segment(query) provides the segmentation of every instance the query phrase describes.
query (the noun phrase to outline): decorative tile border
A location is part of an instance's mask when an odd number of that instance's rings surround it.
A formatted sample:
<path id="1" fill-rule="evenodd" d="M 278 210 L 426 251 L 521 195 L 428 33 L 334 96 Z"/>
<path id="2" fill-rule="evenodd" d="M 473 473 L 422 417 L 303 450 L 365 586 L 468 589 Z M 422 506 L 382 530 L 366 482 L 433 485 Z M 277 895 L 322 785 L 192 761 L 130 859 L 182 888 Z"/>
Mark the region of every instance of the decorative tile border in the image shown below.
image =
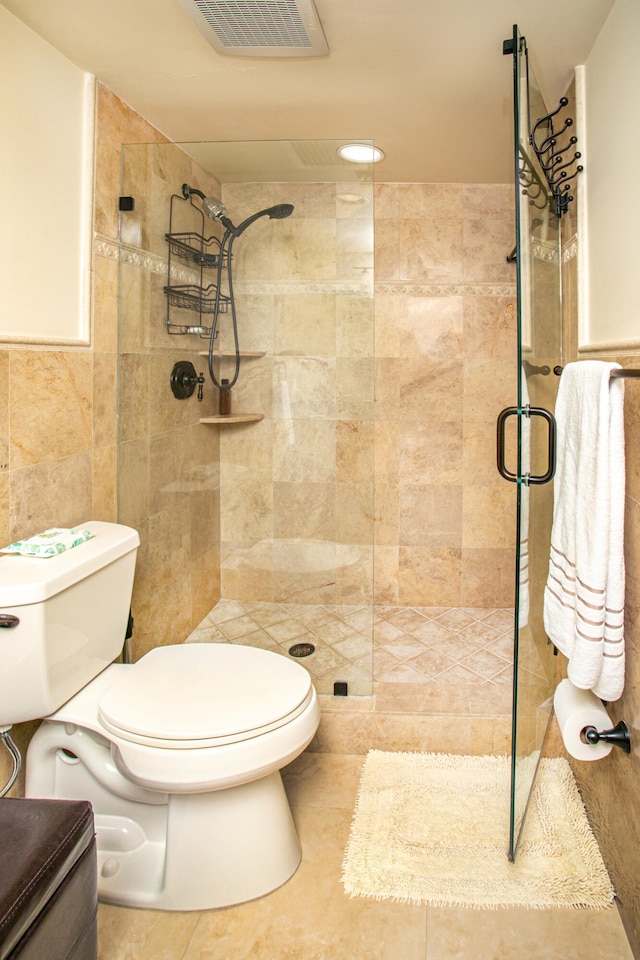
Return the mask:
<path id="1" fill-rule="evenodd" d="M 345 295 L 352 295 L 366 297 L 371 297 L 373 292 L 371 281 L 357 282 L 340 280 L 332 281 L 303 281 L 249 282 L 234 282 L 234 288 L 236 292 L 251 296 L 268 295 L 322 294 Z"/>
<path id="2" fill-rule="evenodd" d="M 272 295 L 325 294 L 370 297 L 374 292 L 379 295 L 422 297 L 481 296 L 488 297 L 512 297 L 516 295 L 516 285 L 512 283 L 442 282 L 381 281 L 374 283 L 370 281 L 327 280 L 314 281 L 235 282 L 236 292 L 249 296 Z M 139 269 L 161 275 L 166 273 L 166 260 L 156 255 L 97 234 L 94 238 L 94 251 L 96 255 L 122 262 Z M 188 282 L 198 282 L 199 273 L 180 267 L 172 267 L 172 279 Z M 552 259 L 551 251 L 540 244 L 539 259 Z"/>
<path id="3" fill-rule="evenodd" d="M 99 256 L 125 263 L 135 268 L 159 275 L 166 275 L 167 269 L 167 260 L 157 255 L 126 244 L 121 244 L 109 238 L 96 234 L 94 238 L 94 253 Z M 199 272 L 173 265 L 171 273 L 172 279 L 188 283 L 197 283 L 199 279 Z"/>
<path id="4" fill-rule="evenodd" d="M 404 282 L 375 282 L 375 292 L 380 295 L 424 297 L 478 296 L 491 297 L 512 297 L 516 295 L 516 284 L 494 283 L 459 282 L 442 283 Z"/>

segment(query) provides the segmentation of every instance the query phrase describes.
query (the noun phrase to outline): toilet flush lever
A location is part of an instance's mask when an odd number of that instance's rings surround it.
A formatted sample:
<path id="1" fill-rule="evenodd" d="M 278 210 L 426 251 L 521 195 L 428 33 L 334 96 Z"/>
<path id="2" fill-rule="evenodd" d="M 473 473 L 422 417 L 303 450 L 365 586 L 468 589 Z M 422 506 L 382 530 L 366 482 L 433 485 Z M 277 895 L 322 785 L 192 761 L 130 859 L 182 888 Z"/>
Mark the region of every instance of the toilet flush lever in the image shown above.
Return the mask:
<path id="1" fill-rule="evenodd" d="M 17 616 L 10 614 L 0 614 L 0 628 L 8 629 L 16 627 L 21 622 Z"/>

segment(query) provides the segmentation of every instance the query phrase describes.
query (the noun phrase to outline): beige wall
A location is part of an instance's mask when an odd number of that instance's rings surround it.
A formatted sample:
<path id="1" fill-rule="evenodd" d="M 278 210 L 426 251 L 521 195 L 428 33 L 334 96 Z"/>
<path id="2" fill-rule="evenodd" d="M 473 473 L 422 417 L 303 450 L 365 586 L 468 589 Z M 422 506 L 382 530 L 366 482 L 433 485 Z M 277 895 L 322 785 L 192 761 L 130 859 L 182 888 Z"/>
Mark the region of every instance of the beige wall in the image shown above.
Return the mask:
<path id="1" fill-rule="evenodd" d="M 4 132 L 0 156 L 0 202 L 4 227 L 0 234 L 0 285 L 3 291 L 0 315 L 0 340 L 89 344 L 90 247 L 92 202 L 94 81 L 0 4 L 0 129 Z M 35 257 L 37 240 L 42 238 L 43 250 Z"/>
<path id="2" fill-rule="evenodd" d="M 640 187 L 632 173 L 633 161 L 640 149 L 640 128 L 637 122 L 637 99 L 640 86 L 640 60 L 636 54 L 640 33 L 640 6 L 636 0 L 618 0 L 585 63 L 585 131 L 581 132 L 586 140 L 585 162 L 588 241 L 587 259 L 588 267 L 585 328 L 582 341 L 584 345 L 611 347 L 617 343 L 640 345 L 640 277 L 637 267 L 637 245 L 636 226 L 640 217 Z"/>
<path id="3" fill-rule="evenodd" d="M 625 528 L 626 599 L 625 610 L 626 678 L 623 696 L 608 708 L 613 723 L 623 718 L 631 731 L 632 751 L 629 756 L 616 749 L 603 761 L 591 763 L 570 761 L 587 807 L 587 811 L 613 882 L 626 930 L 635 955 L 640 955 L 640 891 L 638 885 L 638 851 L 640 844 L 640 758 L 637 747 L 640 738 L 640 497 L 640 381 L 626 380 L 625 385 L 626 513 Z M 640 368 L 640 351 L 608 349 L 580 354 L 578 350 L 578 299 L 576 295 L 578 281 L 576 231 L 580 237 L 577 204 L 572 204 L 563 222 L 563 280 L 564 362 L 577 359 L 600 359 L 620 362 L 625 367 Z M 637 271 L 632 272 L 622 280 L 624 289 L 614 292 L 615 281 L 612 277 L 606 288 L 620 297 L 632 297 Z M 615 223 L 607 239 L 614 244 L 629 226 L 624 209 L 617 212 Z M 623 336 L 629 339 L 637 339 L 640 333 L 640 321 L 628 316 Z M 597 145 L 591 141 L 589 152 L 590 189 L 598 168 Z M 608 132 L 622 154 L 626 149 L 626 139 L 615 138 L 615 125 Z M 618 0 L 613 15 L 632 12 L 626 2 Z M 603 150 L 608 151 L 613 144 L 602 144 Z M 613 57 L 614 69 L 618 54 Z"/>

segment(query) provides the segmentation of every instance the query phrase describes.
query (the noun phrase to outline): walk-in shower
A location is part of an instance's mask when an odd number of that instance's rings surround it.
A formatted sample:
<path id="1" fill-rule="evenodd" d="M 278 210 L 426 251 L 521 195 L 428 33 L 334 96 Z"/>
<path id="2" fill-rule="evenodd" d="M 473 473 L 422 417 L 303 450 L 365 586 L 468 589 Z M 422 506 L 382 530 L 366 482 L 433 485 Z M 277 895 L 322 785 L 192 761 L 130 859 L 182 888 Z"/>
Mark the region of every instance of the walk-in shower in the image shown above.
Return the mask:
<path id="1" fill-rule="evenodd" d="M 320 693 L 333 693 L 336 682 L 355 694 L 372 694 L 374 465 L 373 204 L 372 169 L 355 168 L 337 159 L 337 143 L 132 145 L 124 148 L 122 193 L 136 198 L 135 210 L 122 215 L 123 236 L 138 222 L 141 244 L 120 259 L 120 519 L 141 530 L 150 550 L 134 602 L 138 632 L 156 619 L 155 606 L 170 602 L 181 641 L 211 613 L 209 640 L 255 644 L 284 653 L 314 648 L 305 661 Z M 195 395 L 176 401 L 166 387 L 173 366 L 188 361 L 196 371 L 203 369 L 206 355 L 210 367 L 199 404 Z M 220 415 L 218 386 L 234 386 L 231 416 Z M 187 610 L 177 602 L 178 595 L 192 598 Z M 223 627 L 215 628 L 215 618 L 227 615 Z"/>
<path id="2" fill-rule="evenodd" d="M 381 747 L 393 729 L 398 749 L 442 749 L 463 750 L 507 752 L 511 720 L 514 490 L 496 474 L 493 447 L 496 414 L 510 399 L 503 372 L 515 353 L 514 268 L 504 260 L 514 238 L 512 185 L 373 184 L 373 171 L 338 161 L 335 142 L 281 144 L 158 144 L 125 147 L 122 194 L 136 198 L 136 210 L 122 215 L 123 236 L 139 223 L 140 246 L 120 251 L 120 520 L 141 530 L 146 550 L 133 603 L 136 624 L 132 651 L 172 639 L 254 644 L 291 656 L 291 649 L 314 650 L 301 660 L 335 711 L 365 721 Z M 237 309 L 242 369 L 234 389 L 232 416 L 219 415 L 217 391 L 206 376 L 202 399 L 175 400 L 166 388 L 173 363 L 186 359 L 202 370 L 215 300 L 213 288 L 204 299 L 201 314 L 175 307 L 175 336 L 165 323 L 167 292 L 187 295 L 202 266 L 215 287 L 223 234 L 233 240 L 233 294 Z M 172 203 L 177 215 L 170 233 L 194 230 L 212 240 L 191 259 L 174 256 L 167 276 L 168 218 Z M 237 353 L 229 311 L 221 311 L 213 358 L 217 379 Z M 480 213 L 490 207 L 495 244 L 488 245 Z M 462 211 L 476 214 L 472 229 L 463 229 Z M 376 274 L 374 283 L 374 192 L 376 203 Z M 463 263 L 474 262 L 473 282 L 463 271 Z M 204 194 L 182 195 L 184 182 Z M 419 723 L 401 716 L 423 712 Z M 459 725 L 442 717 L 465 716 Z"/>

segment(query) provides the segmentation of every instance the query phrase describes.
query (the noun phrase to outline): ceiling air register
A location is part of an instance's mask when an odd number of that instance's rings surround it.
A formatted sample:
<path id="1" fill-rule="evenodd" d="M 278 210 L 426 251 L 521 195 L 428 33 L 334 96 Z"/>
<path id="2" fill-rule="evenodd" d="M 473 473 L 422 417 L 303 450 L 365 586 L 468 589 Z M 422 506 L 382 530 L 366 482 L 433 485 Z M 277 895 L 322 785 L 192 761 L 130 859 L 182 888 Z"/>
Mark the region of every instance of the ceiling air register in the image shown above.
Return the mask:
<path id="1" fill-rule="evenodd" d="M 329 51 L 313 0 L 180 0 L 181 4 L 204 36 L 218 53 L 229 56 L 278 57 L 326 56 Z"/>

